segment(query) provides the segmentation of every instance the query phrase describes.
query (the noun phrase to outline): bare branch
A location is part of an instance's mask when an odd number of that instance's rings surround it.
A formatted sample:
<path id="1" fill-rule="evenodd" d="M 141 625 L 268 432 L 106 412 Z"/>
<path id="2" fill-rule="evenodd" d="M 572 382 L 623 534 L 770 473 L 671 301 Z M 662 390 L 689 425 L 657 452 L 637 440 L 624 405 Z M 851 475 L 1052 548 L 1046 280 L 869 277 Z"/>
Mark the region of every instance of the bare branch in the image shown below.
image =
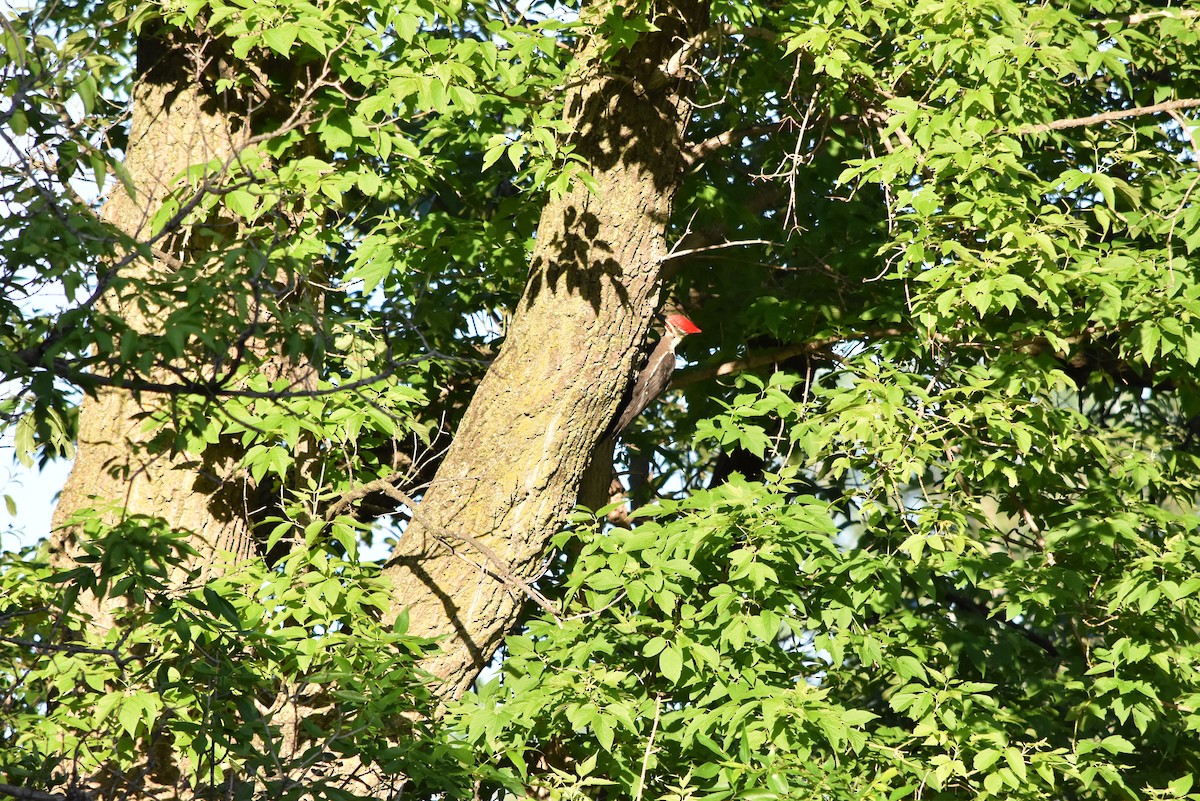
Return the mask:
<path id="1" fill-rule="evenodd" d="M 388 476 L 371 481 L 345 493 L 325 511 L 324 520 L 330 521 L 347 511 L 353 503 L 377 492 L 382 492 L 385 487 L 393 487 L 397 481 L 402 480 L 404 476 L 399 472 Z"/>
<path id="2" fill-rule="evenodd" d="M 837 359 L 836 355 L 829 352 L 834 345 L 846 342 L 865 342 L 887 338 L 911 335 L 912 332 L 896 328 L 887 328 L 822 338 L 808 342 L 791 344 L 750 354 L 746 358 L 695 367 L 677 372 L 671 384 L 671 388 L 681 388 L 724 375 L 730 375 L 779 363 L 800 356 L 811 356 L 819 353 L 829 358 Z M 956 342 L 945 334 L 927 334 L 931 341 L 967 347 L 979 347 L 978 343 Z"/>
<path id="3" fill-rule="evenodd" d="M 662 64 L 651 80 L 647 82 L 646 88 L 651 89 L 659 88 L 665 85 L 671 80 L 682 78 L 685 73 L 685 69 L 692 60 L 697 50 L 712 41 L 725 36 L 740 35 L 759 38 L 772 43 L 777 38 L 774 32 L 764 28 L 754 27 L 740 28 L 726 23 L 706 29 L 684 41 L 681 47 Z"/>
<path id="4" fill-rule="evenodd" d="M 841 343 L 864 343 L 914 335 L 914 331 L 897 327 L 889 327 L 836 336 L 831 336 L 803 343 L 794 343 L 749 354 L 746 358 L 698 366 L 676 372 L 670 388 L 679 389 L 718 377 L 761 368 L 800 356 L 811 356 L 819 354 L 824 358 L 842 361 L 830 348 Z M 984 351 L 1006 349 L 1032 354 L 1047 352 L 1062 360 L 1066 360 L 1069 354 L 1056 350 L 1045 336 L 1036 336 L 1004 342 L 958 339 L 947 333 L 925 332 L 921 335 L 930 342 L 949 347 Z M 1118 333 L 1121 327 L 1111 328 L 1088 326 L 1076 333 L 1063 335 L 1058 339 L 1070 346 L 1081 346 L 1094 337 Z M 1146 379 L 1120 372 L 1122 379 L 1133 386 L 1174 387 L 1171 381 L 1147 383 Z M 1074 360 L 1079 358 L 1078 353 L 1071 361 L 1072 365 L 1078 367 Z"/>
<path id="5" fill-rule="evenodd" d="M 1131 14 L 1124 17 L 1108 18 L 1092 21 L 1090 25 L 1097 26 L 1118 23 L 1129 25 L 1137 25 L 1157 18 L 1188 19 L 1200 18 L 1200 10 L 1188 9 L 1163 9 L 1154 11 Z"/>
<path id="6" fill-rule="evenodd" d="M 1150 106 L 1121 109 L 1083 117 L 1058 120 L 1046 123 L 1023 126 L 1015 131 L 1018 136 L 1104 123 L 1125 118 L 1163 113 L 1189 108 L 1200 107 L 1200 97 L 1161 102 Z"/>
<path id="7" fill-rule="evenodd" d="M 751 126 L 728 131 L 694 144 L 683 153 L 685 163 L 690 169 L 722 148 L 739 141 L 744 138 L 754 138 L 777 130 L 781 127 L 781 123 Z"/>
<path id="8" fill-rule="evenodd" d="M 736 247 L 755 245 L 778 245 L 781 244 L 770 240 L 758 239 L 748 239 L 728 242 L 676 251 L 671 252 L 660 258 L 659 261 L 663 262 L 699 253 Z"/>

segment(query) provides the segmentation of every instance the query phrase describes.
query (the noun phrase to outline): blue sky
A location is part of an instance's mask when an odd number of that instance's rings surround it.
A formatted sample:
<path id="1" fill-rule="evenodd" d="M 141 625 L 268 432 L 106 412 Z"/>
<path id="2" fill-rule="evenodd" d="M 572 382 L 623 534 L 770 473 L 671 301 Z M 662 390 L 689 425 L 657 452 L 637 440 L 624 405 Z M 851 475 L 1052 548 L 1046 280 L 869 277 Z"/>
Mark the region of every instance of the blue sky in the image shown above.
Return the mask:
<path id="1" fill-rule="evenodd" d="M 70 468 L 70 461 L 55 462 L 41 473 L 23 467 L 15 461 L 12 436 L 10 431 L 0 435 L 0 495 L 11 496 L 16 506 L 16 518 L 8 514 L 7 504 L 0 503 L 0 549 L 8 550 L 44 537 L 49 533 L 51 516 L 57 496 L 63 485 Z M 17 9 L 29 9 L 33 0 L 0 0 L 0 14 L 10 14 Z"/>
<path id="2" fill-rule="evenodd" d="M 49 465 L 44 472 L 23 468 L 13 457 L 14 452 L 11 437 L 6 435 L 0 442 L 0 495 L 10 496 L 16 504 L 16 517 L 11 517 L 5 504 L 0 504 L 0 550 L 12 550 L 24 544 L 30 544 L 49 534 L 51 517 L 57 496 L 65 481 L 72 462 L 65 460 L 59 460 Z"/>

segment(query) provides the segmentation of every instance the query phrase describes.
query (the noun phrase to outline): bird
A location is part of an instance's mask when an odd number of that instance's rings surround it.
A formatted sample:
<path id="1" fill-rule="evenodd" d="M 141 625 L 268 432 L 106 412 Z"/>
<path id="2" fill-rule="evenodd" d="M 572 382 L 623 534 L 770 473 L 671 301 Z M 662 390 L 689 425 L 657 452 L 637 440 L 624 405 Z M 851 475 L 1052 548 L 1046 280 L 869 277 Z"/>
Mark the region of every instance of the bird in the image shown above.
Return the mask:
<path id="1" fill-rule="evenodd" d="M 675 350 L 686 336 L 702 332 L 689 318 L 679 312 L 666 316 L 664 333 L 648 357 L 637 377 L 627 390 L 609 431 L 610 436 L 618 435 L 668 387 L 675 368 Z"/>

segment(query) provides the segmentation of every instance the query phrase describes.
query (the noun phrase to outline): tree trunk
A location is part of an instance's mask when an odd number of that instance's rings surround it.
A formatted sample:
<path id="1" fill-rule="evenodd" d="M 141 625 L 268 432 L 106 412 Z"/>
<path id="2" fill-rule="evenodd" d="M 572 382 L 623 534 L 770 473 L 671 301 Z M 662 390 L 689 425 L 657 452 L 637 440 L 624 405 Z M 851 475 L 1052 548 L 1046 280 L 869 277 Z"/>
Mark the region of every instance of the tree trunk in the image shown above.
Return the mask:
<path id="1" fill-rule="evenodd" d="M 81 405 L 75 462 L 53 516 L 52 554 L 60 564 L 69 565 L 78 554 L 77 532 L 66 524 L 78 510 L 117 504 L 122 510 L 108 517 L 111 524 L 121 517 L 138 514 L 152 516 L 193 534 L 189 542 L 198 550 L 197 564 L 213 566 L 228 555 L 239 560 L 254 551 L 245 509 L 243 482 L 236 468 L 236 454 L 221 445 L 207 449 L 203 456 L 159 450 L 151 447 L 152 432 L 142 432 L 143 416 L 171 400 L 156 393 L 143 393 L 138 397 L 123 389 L 102 387 Z M 138 42 L 138 78 L 131 97 L 131 133 L 124 163 L 133 191 L 116 184 L 102 208 L 103 217 L 136 243 L 150 238 L 150 221 L 186 167 L 218 160 L 223 163 L 239 149 L 235 116 L 194 77 L 208 55 L 198 44 L 190 53 L 177 43 L 146 36 Z M 118 290 L 108 292 L 100 302 L 104 309 L 119 316 L 139 333 L 161 333 L 160 321 Z M 169 264 L 138 259 L 123 268 L 122 278 L 134 278 L 133 287 L 171 269 Z M 186 258 L 181 250 L 203 247 L 194 237 L 163 237 L 157 250 L 177 249 L 171 258 Z M 148 379 L 168 382 L 176 377 L 161 368 Z"/>
<path id="2" fill-rule="evenodd" d="M 683 166 L 681 142 L 688 115 L 685 82 L 663 79 L 658 69 L 691 33 L 679 21 L 702 27 L 704 15 L 695 7 L 676 7 L 654 21 L 660 28 L 614 59 L 602 62 L 598 43 L 566 101 L 565 118 L 575 131 L 576 151 L 588 160 L 597 189 L 590 191 L 580 181 L 542 212 L 527 285 L 500 353 L 478 389 L 434 482 L 389 561 L 386 573 L 395 585 L 395 610 L 408 609 L 411 634 L 444 638 L 441 653 L 426 666 L 441 680 L 447 698 L 464 693 L 514 624 L 525 601 L 519 586 L 541 573 L 543 549 L 574 507 L 586 468 L 634 370 L 633 362 L 659 308 L 666 228 Z"/>

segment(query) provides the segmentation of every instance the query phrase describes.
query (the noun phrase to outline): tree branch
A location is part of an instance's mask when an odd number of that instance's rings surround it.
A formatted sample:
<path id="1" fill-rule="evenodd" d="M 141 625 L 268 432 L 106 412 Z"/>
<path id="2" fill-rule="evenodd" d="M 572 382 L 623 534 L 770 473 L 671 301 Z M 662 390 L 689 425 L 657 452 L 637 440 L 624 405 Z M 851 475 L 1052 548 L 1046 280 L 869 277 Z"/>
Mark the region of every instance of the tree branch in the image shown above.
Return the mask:
<path id="1" fill-rule="evenodd" d="M 662 703 L 662 694 L 658 693 L 655 697 L 655 712 L 651 729 L 644 752 L 634 801 L 642 801 L 644 791 L 647 772 L 656 734 L 659 726 Z"/>
<path id="2" fill-rule="evenodd" d="M 991 609 L 966 595 L 954 592 L 946 592 L 945 597 L 946 601 L 974 613 L 986 621 L 995 623 L 1023 637 L 1053 658 L 1057 659 L 1060 655 L 1058 649 L 1048 637 L 1036 631 L 1032 630 L 1004 617 L 997 617 Z"/>
<path id="3" fill-rule="evenodd" d="M 646 84 L 646 89 L 656 89 L 666 85 L 670 80 L 682 78 L 686 67 L 692 59 L 695 52 L 709 42 L 725 36 L 740 35 L 759 38 L 772 43 L 777 38 L 775 33 L 767 29 L 753 26 L 740 28 L 729 24 L 724 24 L 711 27 L 694 35 L 683 42 L 682 46 L 669 57 L 666 62 L 660 65 L 658 70 Z"/>
<path id="4" fill-rule="evenodd" d="M 0 795 L 6 796 L 23 801 L 65 801 L 67 796 L 63 795 L 46 793 L 41 791 L 0 783 Z"/>
<path id="5" fill-rule="evenodd" d="M 775 123 L 751 126 L 727 131 L 694 144 L 682 154 L 687 167 L 691 168 L 722 148 L 747 137 L 756 137 L 779 129 L 783 123 Z"/>
<path id="6" fill-rule="evenodd" d="M 1157 18 L 1190 19 L 1200 18 L 1200 10 L 1188 9 L 1164 9 L 1155 11 L 1131 14 L 1124 17 L 1108 18 L 1093 21 L 1089 24 L 1097 26 L 1118 23 L 1129 25 L 1137 25 Z"/>
<path id="7" fill-rule="evenodd" d="M 1027 135 L 1103 123 L 1125 118 L 1169 112 L 1181 109 L 1200 107 L 1200 98 L 1189 98 L 1164 102 L 1148 106 L 1111 111 L 1085 117 L 1057 120 L 1047 123 L 1022 126 L 1016 130 L 1016 135 Z"/>
<path id="8" fill-rule="evenodd" d="M 54 375 L 80 385 L 113 387 L 138 392 L 147 392 L 171 395 L 195 395 L 214 398 L 222 397 L 278 400 L 296 398 L 316 398 L 335 394 L 377 384 L 392 378 L 398 368 L 424 361 L 423 357 L 390 362 L 380 373 L 337 386 L 320 389 L 294 389 L 264 391 L 236 389 L 223 386 L 221 381 L 197 381 L 182 379 L 177 383 L 156 382 L 137 378 L 122 379 L 87 372 L 65 360 L 57 359 L 53 362 Z"/>
<path id="9" fill-rule="evenodd" d="M 353 503 L 377 492 L 382 492 L 384 487 L 394 487 L 395 483 L 403 478 L 402 474 L 396 473 L 388 476 L 374 480 L 345 493 L 324 512 L 324 520 L 330 521 L 348 510 Z"/>
<path id="10" fill-rule="evenodd" d="M 116 649 L 102 649 L 83 646 L 72 643 L 59 644 L 26 640 L 4 636 L 0 636 L 0 641 L 12 645 L 46 653 L 84 654 L 110 657 L 119 667 L 124 668 L 133 658 L 123 658 Z"/>
<path id="11" fill-rule="evenodd" d="M 1138 372 L 1127 362 L 1115 358 L 1101 359 L 1103 352 L 1098 354 L 1088 347 L 1093 338 L 1119 334 L 1122 327 L 1106 328 L 1088 326 L 1073 334 L 1067 334 L 1058 338 L 1072 350 L 1062 352 L 1044 336 L 1039 336 L 1003 341 L 957 339 L 948 334 L 929 332 L 923 334 L 928 340 L 948 347 L 988 351 L 1019 351 L 1031 356 L 1049 352 L 1073 377 L 1080 372 L 1099 372 L 1116 377 L 1128 386 L 1169 390 L 1177 388 L 1177 382 L 1169 377 L 1159 380 L 1153 373 L 1145 375 Z M 800 356 L 820 355 L 839 362 L 840 358 L 829 349 L 842 342 L 867 342 L 914 335 L 914 331 L 897 327 L 890 327 L 836 336 L 831 336 L 803 343 L 792 343 L 748 354 L 745 358 L 706 364 L 678 371 L 673 378 L 670 388 L 680 389 L 718 377 L 761 368 Z"/>
<path id="12" fill-rule="evenodd" d="M 703 252 L 753 245 L 778 245 L 781 244 L 770 240 L 758 239 L 748 239 L 728 242 L 675 251 L 671 252 L 659 258 L 659 263 Z"/>
<path id="13" fill-rule="evenodd" d="M 830 337 L 810 342 L 792 344 L 773 349 L 749 354 L 747 358 L 700 366 L 680 371 L 676 374 L 671 383 L 671 387 L 676 389 L 685 387 L 724 375 L 730 375 L 784 361 L 798 356 L 811 355 L 826 350 L 832 346 L 848 339 L 868 338 L 867 334 L 851 337 Z"/>

